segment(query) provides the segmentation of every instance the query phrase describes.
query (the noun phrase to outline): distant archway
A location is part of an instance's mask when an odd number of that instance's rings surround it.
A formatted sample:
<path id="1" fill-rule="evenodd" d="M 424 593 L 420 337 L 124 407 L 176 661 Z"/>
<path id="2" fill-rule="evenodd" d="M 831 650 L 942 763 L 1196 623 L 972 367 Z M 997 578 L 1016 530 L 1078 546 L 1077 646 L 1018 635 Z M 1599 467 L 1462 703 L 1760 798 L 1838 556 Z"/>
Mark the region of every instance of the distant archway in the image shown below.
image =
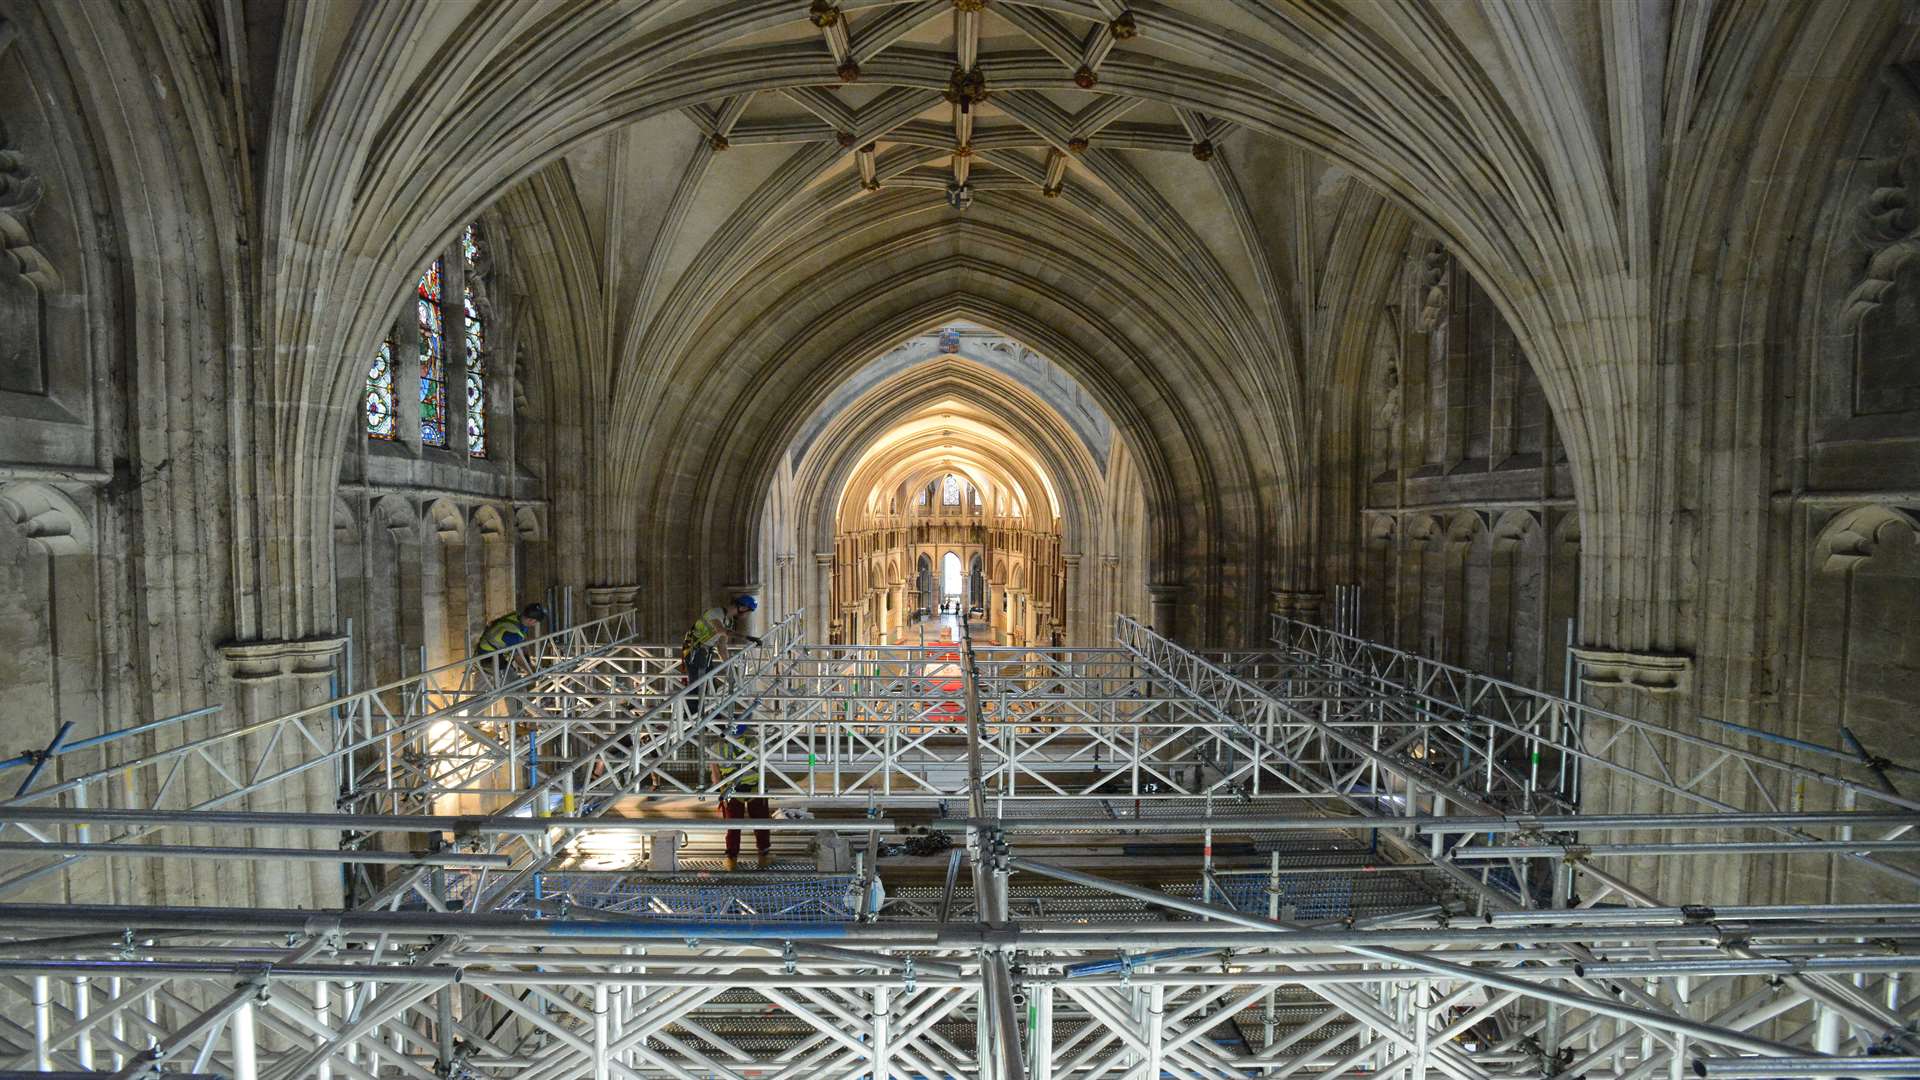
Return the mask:
<path id="1" fill-rule="evenodd" d="M 957 321 L 944 329 L 961 340 L 958 353 L 941 352 L 939 334 L 918 334 L 883 352 L 839 387 L 797 431 L 768 490 L 769 549 L 813 550 L 824 570 L 801 595 L 774 597 L 774 603 L 824 613 L 820 623 L 831 641 L 866 642 L 884 634 L 862 610 L 880 590 L 904 613 L 908 591 L 918 594 L 911 609 L 932 611 L 943 603 L 984 608 L 995 602 L 987 568 L 1021 562 L 1038 592 L 1027 599 L 1046 615 L 1046 631 L 1093 642 L 1110 621 L 1124 591 L 1145 586 L 1147 548 L 1121 543 L 1149 517 L 1135 458 L 1099 404 L 1061 368 L 1015 339 L 981 325 Z M 1082 582 L 1077 569 L 1089 549 L 1114 582 Z"/>
<path id="2" fill-rule="evenodd" d="M 942 602 L 959 600 L 963 598 L 964 585 L 961 559 L 955 552 L 949 551 L 943 555 L 941 563 L 942 595 Z"/>

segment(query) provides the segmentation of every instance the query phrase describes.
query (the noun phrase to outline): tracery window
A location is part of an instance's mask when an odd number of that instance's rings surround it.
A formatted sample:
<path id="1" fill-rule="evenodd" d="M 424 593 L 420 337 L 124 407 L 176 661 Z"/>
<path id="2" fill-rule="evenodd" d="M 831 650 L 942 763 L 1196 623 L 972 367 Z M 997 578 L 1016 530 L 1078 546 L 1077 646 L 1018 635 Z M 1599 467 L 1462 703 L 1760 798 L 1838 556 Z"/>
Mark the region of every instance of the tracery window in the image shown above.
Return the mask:
<path id="1" fill-rule="evenodd" d="M 497 369 L 491 350 L 502 329 L 495 323 L 494 252 L 484 226 L 475 221 L 460 231 L 446 250 L 429 264 L 416 280 L 411 312 L 402 309 L 382 346 L 370 360 L 363 395 L 366 436 L 371 440 L 391 442 L 415 449 L 434 448 L 477 459 L 493 458 L 501 423 L 512 423 L 511 405 L 500 401 L 491 380 Z M 411 366 L 402 367 L 401 358 L 414 350 L 417 335 L 419 360 L 418 414 L 409 403 L 414 399 Z"/>
<path id="2" fill-rule="evenodd" d="M 417 283 L 417 309 L 421 340 L 420 366 L 421 443 L 444 448 L 448 443 L 444 329 L 442 312 L 444 260 L 436 258 Z"/>
<path id="3" fill-rule="evenodd" d="M 382 341 L 369 368 L 365 390 L 365 411 L 368 437 L 376 439 L 393 440 L 397 438 L 394 359 L 395 341 L 390 337 Z"/>
<path id="4" fill-rule="evenodd" d="M 470 457 L 487 457 L 485 338 L 485 327 L 475 287 L 481 253 L 481 245 L 477 225 L 470 224 L 460 235 L 460 245 L 466 272 L 463 287 L 463 309 L 466 371 L 465 376 L 467 447 Z"/>
<path id="5" fill-rule="evenodd" d="M 960 502 L 960 486 L 956 477 L 952 474 L 946 474 L 943 479 L 942 496 L 942 506 L 958 506 Z"/>

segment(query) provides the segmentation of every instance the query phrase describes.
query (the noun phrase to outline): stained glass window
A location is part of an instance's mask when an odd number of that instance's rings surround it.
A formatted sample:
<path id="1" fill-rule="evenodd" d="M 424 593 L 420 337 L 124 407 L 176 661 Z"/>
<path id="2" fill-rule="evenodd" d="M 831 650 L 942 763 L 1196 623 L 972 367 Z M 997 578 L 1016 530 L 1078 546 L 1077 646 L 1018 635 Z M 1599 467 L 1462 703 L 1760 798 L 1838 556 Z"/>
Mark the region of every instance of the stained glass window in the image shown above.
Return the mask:
<path id="1" fill-rule="evenodd" d="M 942 499 L 942 504 L 949 506 L 958 506 L 960 502 L 960 486 L 956 477 L 952 474 L 946 474 L 943 480 Z"/>
<path id="2" fill-rule="evenodd" d="M 421 342 L 420 365 L 421 442 L 425 445 L 445 447 L 448 443 L 444 329 L 442 319 L 444 261 L 437 258 L 420 279 L 417 286 L 417 307 Z"/>
<path id="3" fill-rule="evenodd" d="M 472 284 L 464 286 L 463 300 L 466 355 L 466 416 L 468 451 L 473 457 L 485 457 L 487 453 L 486 412 L 486 384 L 484 342 L 485 327 L 477 306 L 475 291 Z"/>
<path id="4" fill-rule="evenodd" d="M 475 287 L 482 255 L 482 243 L 477 224 L 470 224 L 460 234 L 459 243 L 466 272 L 463 288 L 463 314 L 466 364 L 465 375 L 467 441 L 469 456 L 487 457 L 485 342 L 485 328 Z"/>
<path id="5" fill-rule="evenodd" d="M 397 437 L 395 404 L 394 341 L 390 337 L 381 343 L 369 368 L 365 390 L 365 410 L 367 433 L 370 438 L 392 440 Z"/>

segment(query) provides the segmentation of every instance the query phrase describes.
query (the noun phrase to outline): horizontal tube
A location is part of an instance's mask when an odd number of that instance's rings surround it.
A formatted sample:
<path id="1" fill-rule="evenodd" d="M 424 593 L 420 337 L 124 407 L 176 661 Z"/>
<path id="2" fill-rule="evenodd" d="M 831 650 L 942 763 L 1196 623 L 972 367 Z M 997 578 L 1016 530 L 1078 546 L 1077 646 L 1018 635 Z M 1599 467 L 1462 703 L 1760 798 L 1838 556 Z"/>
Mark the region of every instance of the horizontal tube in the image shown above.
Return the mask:
<path id="1" fill-rule="evenodd" d="M 310 861 L 364 864 L 436 866 L 459 868 L 508 868 L 512 860 L 506 855 L 469 854 L 455 852 L 419 853 L 366 850 L 228 847 L 197 845 L 164 845 L 105 842 L 96 843 L 0 841 L 0 853 L 86 854 L 119 857 L 175 857 L 259 861 Z"/>
<path id="2" fill-rule="evenodd" d="M 939 819 L 929 827 L 946 831 L 961 831 L 974 824 L 1008 833 L 1105 832 L 1196 834 L 1210 830 L 1282 831 L 1385 830 L 1411 831 L 1418 834 L 1506 833 L 1540 831 L 1634 831 L 1676 829 L 1730 829 L 1780 826 L 1803 827 L 1826 825 L 1862 827 L 1920 826 L 1920 814 L 1899 812 L 1811 812 L 1803 814 L 1765 813 L 1608 815 L 1604 816 L 1561 815 L 1497 817 L 1485 816 L 1432 816 L 1384 817 L 1227 814 L 1173 818 L 1123 818 L 1065 821 L 1055 818 L 1001 818 L 970 822 L 964 819 Z M 1330 791 L 1322 796 L 1332 802 L 1338 794 Z"/>
<path id="3" fill-rule="evenodd" d="M 1874 851 L 1920 852 L 1920 840 L 1854 840 L 1850 841 L 1788 840 L 1784 841 L 1685 841 L 1580 845 L 1520 845 L 1508 847 L 1461 847 L 1448 852 L 1448 856 L 1456 861 L 1495 861 L 1508 858 L 1621 857 L 1776 854 L 1826 855 Z"/>
<path id="4" fill-rule="evenodd" d="M 519 913 L 459 913 L 355 910 L 293 911 L 243 908 L 60 904 L 0 906 L 0 925 L 13 932 L 26 927 L 128 928 L 135 931 L 170 930 L 218 931 L 227 936 L 337 930 L 351 934 L 448 935 L 536 942 L 553 940 L 662 941 L 843 940 L 865 946 L 968 948 L 982 945 L 1027 948 L 1113 948 L 1117 939 L 1139 948 L 1220 946 L 1364 947 L 1480 947 L 1568 942 L 1714 942 L 1734 932 L 1754 943 L 1862 936 L 1907 940 L 1920 938 L 1920 920 L 1895 923 L 1824 922 L 1810 919 L 1767 921 L 1717 920 L 1676 925 L 1508 926 L 1342 928 L 1283 928 L 1262 919 L 1240 923 L 1140 923 L 1093 927 L 1077 923 L 1031 923 L 1008 929 L 924 922 L 840 923 L 623 918 L 536 920 Z M 1197 904 L 1156 893 L 1147 902 L 1172 907 Z M 1035 865 L 1016 859 L 1015 870 Z M 1068 872 L 1048 866 L 1053 875 Z"/>
<path id="5" fill-rule="evenodd" d="M 1131 958 L 1112 958 L 1087 962 L 1069 966 L 1062 971 L 1066 977 L 1073 978 L 1104 974 L 1176 960 L 1194 959 L 1219 955 L 1224 950 L 1203 948 L 1183 948 L 1150 953 Z"/>
<path id="6" fill-rule="evenodd" d="M 542 817 L 507 817 L 472 815 L 385 815 L 226 811 L 146 811 L 100 808 L 0 807 L 0 821 L 27 824 L 105 824 L 152 825 L 202 828 L 221 825 L 250 828 L 284 828 L 329 831 L 452 833 L 459 835 L 539 835 L 554 830 L 629 831 L 726 831 L 740 829 L 740 822 L 716 818 Z M 751 828 L 792 832 L 899 832 L 900 826 L 886 819 L 772 819 L 753 820 Z"/>
<path id="7" fill-rule="evenodd" d="M 1692 1068 L 1695 1075 L 1712 1080 L 1767 1080 L 1778 1077 L 1806 1077 L 1920 1076 L 1920 1057 L 1904 1056 L 1862 1057 L 1821 1057 L 1796 1058 L 1729 1058 L 1695 1059 Z"/>
<path id="8" fill-rule="evenodd" d="M 557 939 L 745 941 L 859 938 L 863 944 L 933 945 L 937 930 L 929 924 L 900 925 L 642 918 L 534 920 L 519 914 L 352 910 L 299 911 L 245 908 L 69 905 L 0 905 L 0 925 L 11 929 L 32 925 L 210 930 L 233 934 L 249 932 L 314 934 L 338 929 L 344 933 L 453 935 L 538 941 Z"/>

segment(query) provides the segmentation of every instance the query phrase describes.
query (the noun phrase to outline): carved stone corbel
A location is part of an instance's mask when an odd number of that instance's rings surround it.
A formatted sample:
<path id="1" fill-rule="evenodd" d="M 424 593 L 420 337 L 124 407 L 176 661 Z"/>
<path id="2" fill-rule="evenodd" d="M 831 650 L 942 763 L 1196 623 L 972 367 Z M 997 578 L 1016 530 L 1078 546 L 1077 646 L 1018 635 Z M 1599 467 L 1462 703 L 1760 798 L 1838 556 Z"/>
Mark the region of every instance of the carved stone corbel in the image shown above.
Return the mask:
<path id="1" fill-rule="evenodd" d="M 1315 590 L 1300 590 L 1274 589 L 1271 594 L 1274 611 L 1284 617 L 1297 619 L 1308 622 L 1313 622 L 1317 619 L 1322 601 L 1322 594 Z"/>
<path id="2" fill-rule="evenodd" d="M 1581 680 L 1585 685 L 1599 689 L 1619 689 L 1638 690 L 1657 695 L 1685 692 L 1689 688 L 1694 658 L 1685 654 L 1627 652 L 1588 648 L 1573 648 L 1572 652 L 1579 663 Z"/>
<path id="3" fill-rule="evenodd" d="M 337 658 L 346 645 L 347 639 L 343 637 L 230 643 L 220 647 L 229 675 L 236 683 L 263 684 L 286 678 L 301 680 L 317 680 L 330 677 L 335 673 Z"/>
<path id="4" fill-rule="evenodd" d="M 585 594 L 590 613 L 597 618 L 633 607 L 636 602 L 641 586 L 637 584 L 592 586 L 587 588 Z"/>

